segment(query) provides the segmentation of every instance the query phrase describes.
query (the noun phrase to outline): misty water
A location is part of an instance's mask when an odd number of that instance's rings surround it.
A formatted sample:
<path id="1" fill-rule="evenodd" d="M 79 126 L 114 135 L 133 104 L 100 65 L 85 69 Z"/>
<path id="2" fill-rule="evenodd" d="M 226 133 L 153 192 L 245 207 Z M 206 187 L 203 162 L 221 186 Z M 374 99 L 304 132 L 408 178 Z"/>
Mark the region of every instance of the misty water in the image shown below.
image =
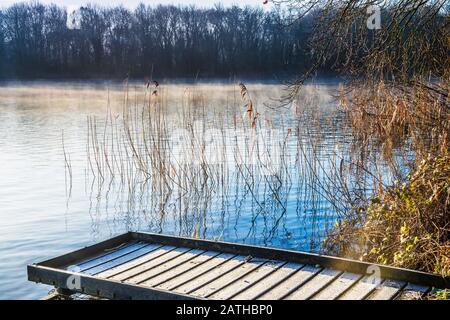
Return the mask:
<path id="1" fill-rule="evenodd" d="M 345 117 L 333 95 L 337 92 L 337 84 L 312 84 L 303 93 L 302 100 L 277 108 L 277 98 L 283 95 L 285 88 L 280 85 L 247 83 L 254 107 L 259 111 L 258 126 L 276 130 L 282 150 L 283 164 L 275 169 L 279 174 L 275 176 L 260 174 L 249 183 L 249 176 L 236 166 L 229 166 L 225 174 L 213 175 L 208 181 L 208 192 L 199 191 L 201 187 L 195 186 L 196 193 L 174 189 L 163 191 L 155 181 L 148 182 L 140 176 L 124 181 L 96 176 L 87 156 L 88 130 L 88 118 L 96 120 L 97 131 L 101 133 L 107 113 L 120 124 L 124 101 L 137 108 L 147 95 L 144 84 L 130 82 L 126 98 L 123 83 L 43 83 L 2 83 L 0 89 L 0 298 L 39 298 L 49 291 L 50 287 L 27 282 L 26 265 L 68 252 L 130 230 L 135 230 L 204 238 L 322 253 L 322 241 L 346 208 L 338 186 L 329 182 L 336 178 L 333 173 L 343 159 L 349 159 L 353 149 L 351 132 L 345 124 Z M 169 85 L 162 83 L 158 90 L 163 100 L 165 122 L 171 132 L 184 126 L 182 116 L 188 108 L 204 127 L 232 131 L 245 115 L 246 108 L 236 84 L 211 84 L 195 85 L 178 83 Z M 188 106 L 184 100 L 190 89 L 196 92 L 196 102 Z M 366 176 L 364 192 L 371 192 L 371 181 Z M 323 189 L 331 191 L 335 198 L 331 198 Z M 63 140 L 68 162 L 64 161 Z M 223 177 L 222 181 L 214 180 L 214 176 Z M 71 176 L 68 171 L 67 162 L 71 168 Z"/>

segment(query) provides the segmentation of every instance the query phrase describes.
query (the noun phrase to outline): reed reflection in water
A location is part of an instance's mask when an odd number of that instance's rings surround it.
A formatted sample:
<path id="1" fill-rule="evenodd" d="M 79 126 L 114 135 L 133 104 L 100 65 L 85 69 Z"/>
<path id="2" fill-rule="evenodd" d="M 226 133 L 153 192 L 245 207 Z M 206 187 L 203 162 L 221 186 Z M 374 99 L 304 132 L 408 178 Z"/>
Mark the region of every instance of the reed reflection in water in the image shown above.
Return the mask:
<path id="1" fill-rule="evenodd" d="M 121 112 L 109 107 L 104 117 L 88 117 L 87 172 L 91 193 L 93 221 L 103 213 L 112 215 L 114 220 L 132 230 L 141 229 L 186 236 L 273 246 L 319 252 L 326 233 L 359 199 L 365 199 L 374 190 L 380 178 L 371 175 L 370 165 L 378 165 L 377 153 L 366 146 L 356 149 L 345 118 L 331 94 L 337 92 L 337 86 L 308 85 L 294 102 L 282 106 L 272 98 L 280 96 L 282 87 L 243 84 L 218 87 L 197 85 L 183 88 L 170 86 L 152 87 L 134 87 L 125 83 Z M 386 175 L 382 179 L 390 179 L 386 166 Z"/>

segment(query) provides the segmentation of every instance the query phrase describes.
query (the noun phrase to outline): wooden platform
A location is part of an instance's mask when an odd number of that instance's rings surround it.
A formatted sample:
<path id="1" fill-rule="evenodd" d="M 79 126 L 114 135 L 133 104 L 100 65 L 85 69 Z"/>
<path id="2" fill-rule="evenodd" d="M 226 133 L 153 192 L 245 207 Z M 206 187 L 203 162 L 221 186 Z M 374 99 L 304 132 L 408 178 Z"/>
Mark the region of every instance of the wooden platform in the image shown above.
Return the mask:
<path id="1" fill-rule="evenodd" d="M 254 246 L 167 236 L 156 234 L 130 232 L 85 248 L 47 261 L 28 266 L 28 277 L 30 281 L 52 285 L 58 288 L 109 299 L 324 299 L 417 299 L 434 288 L 449 288 L 450 279 L 431 274 L 314 254 Z"/>

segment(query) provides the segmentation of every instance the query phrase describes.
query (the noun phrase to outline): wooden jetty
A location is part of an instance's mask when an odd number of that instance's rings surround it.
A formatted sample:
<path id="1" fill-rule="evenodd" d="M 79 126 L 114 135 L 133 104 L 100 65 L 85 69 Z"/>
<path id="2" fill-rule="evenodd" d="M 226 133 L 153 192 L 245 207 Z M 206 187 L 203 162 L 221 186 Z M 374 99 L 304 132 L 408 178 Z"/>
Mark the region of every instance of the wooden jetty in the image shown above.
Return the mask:
<path id="1" fill-rule="evenodd" d="M 418 298 L 434 289 L 449 288 L 450 278 L 406 269 L 396 268 L 322 255 L 241 244 L 185 238 L 140 232 L 130 232 L 85 248 L 40 263 L 28 265 L 28 279 L 35 282 L 47 284 L 70 293 L 81 293 L 102 298 L 115 299 L 215 299 L 219 300 L 288 299 L 413 299 Z"/>

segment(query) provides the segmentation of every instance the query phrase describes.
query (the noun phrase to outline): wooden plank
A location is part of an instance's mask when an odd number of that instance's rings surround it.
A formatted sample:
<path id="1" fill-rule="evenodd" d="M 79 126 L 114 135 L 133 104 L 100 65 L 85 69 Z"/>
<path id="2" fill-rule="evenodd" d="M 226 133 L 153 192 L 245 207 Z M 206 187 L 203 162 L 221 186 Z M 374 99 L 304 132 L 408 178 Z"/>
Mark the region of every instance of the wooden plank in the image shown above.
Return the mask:
<path id="1" fill-rule="evenodd" d="M 329 284 L 342 274 L 342 271 L 327 268 L 323 270 L 301 286 L 297 289 L 288 295 L 285 299 L 290 300 L 304 300 L 308 299 L 323 289 Z"/>
<path id="2" fill-rule="evenodd" d="M 171 269 L 142 283 L 142 285 L 149 286 L 156 286 L 180 276 L 189 271 L 199 266 L 209 260 L 219 255 L 219 252 L 211 251 L 207 251 L 198 256 Z"/>
<path id="3" fill-rule="evenodd" d="M 228 272 L 230 272 L 236 268 L 246 263 L 249 258 L 242 256 L 236 256 L 222 264 L 219 265 L 196 278 L 174 289 L 173 291 L 185 294 L 190 294 L 190 293 L 222 276 Z"/>
<path id="4" fill-rule="evenodd" d="M 177 266 L 182 264 L 187 261 L 192 259 L 205 252 L 203 250 L 199 250 L 193 249 L 194 250 L 187 251 L 178 256 L 159 265 L 137 275 L 127 279 L 126 282 L 129 283 L 141 284 L 146 281 L 156 276 L 157 276 L 166 271 L 168 271 Z"/>
<path id="5" fill-rule="evenodd" d="M 54 258 L 49 259 L 39 263 L 40 266 L 44 266 L 52 268 L 66 268 L 82 261 L 86 261 L 91 258 L 97 256 L 102 253 L 108 253 L 111 249 L 121 247 L 133 241 L 137 241 L 134 238 L 134 233 L 128 232 L 129 233 L 122 234 L 90 246 L 85 247 Z"/>
<path id="6" fill-rule="evenodd" d="M 392 280 L 385 280 L 379 285 L 367 299 L 370 300 L 389 300 L 395 297 L 399 292 L 406 284 L 404 282 Z"/>
<path id="7" fill-rule="evenodd" d="M 139 258 L 133 260 L 127 263 L 118 266 L 97 274 L 98 277 L 105 278 L 109 278 L 127 271 L 149 261 L 150 261 L 171 251 L 177 247 L 169 246 L 163 246 Z"/>
<path id="8" fill-rule="evenodd" d="M 231 298 L 233 300 L 252 300 L 262 295 L 291 275 L 303 267 L 305 265 L 294 263 L 288 263 L 252 286 L 239 293 Z"/>
<path id="9" fill-rule="evenodd" d="M 347 291 L 338 298 L 340 300 L 361 300 L 368 296 L 377 286 L 379 284 L 373 280 L 370 276 L 366 276 L 363 278 L 357 283 L 353 286 Z"/>
<path id="10" fill-rule="evenodd" d="M 421 299 L 424 295 L 425 294 L 431 290 L 431 287 L 427 286 L 423 286 L 409 283 L 408 284 L 395 299 L 398 300 L 417 300 Z"/>
<path id="11" fill-rule="evenodd" d="M 235 281 L 231 284 L 222 289 L 207 297 L 211 299 L 222 300 L 227 300 L 243 291 L 248 288 L 261 281 L 263 284 L 266 276 L 274 272 L 286 262 L 282 261 L 269 261 L 261 266 Z"/>
<path id="12" fill-rule="evenodd" d="M 84 271 L 104 263 L 127 254 L 145 246 L 147 244 L 142 242 L 140 243 L 136 243 L 128 244 L 122 247 L 107 253 L 102 254 L 97 257 L 95 257 L 81 263 L 75 265 L 71 268 L 76 268 L 76 270 Z"/>
<path id="13" fill-rule="evenodd" d="M 204 274 L 229 260 L 236 255 L 225 253 L 221 253 L 221 254 L 205 262 L 186 272 L 182 273 L 176 277 L 163 282 L 157 285 L 156 287 L 162 289 L 169 290 L 173 290 Z"/>
<path id="14" fill-rule="evenodd" d="M 266 293 L 256 299 L 261 300 L 277 300 L 281 299 L 299 287 L 313 277 L 322 270 L 322 268 L 309 265 L 306 265 L 301 269 L 296 272 Z"/>
<path id="15" fill-rule="evenodd" d="M 265 259 L 260 259 L 254 258 L 229 272 L 222 274 L 217 278 L 210 282 L 205 284 L 194 291 L 189 292 L 190 295 L 202 297 L 208 297 L 220 290 L 232 284 L 239 279 L 250 273 L 268 261 Z"/>
<path id="16" fill-rule="evenodd" d="M 126 271 L 108 278 L 113 279 L 119 281 L 124 281 L 130 278 L 134 277 L 139 274 L 147 271 L 183 254 L 192 249 L 188 248 L 176 248 L 168 252 L 148 261 Z"/>
<path id="17" fill-rule="evenodd" d="M 94 275 L 116 267 L 136 259 L 149 253 L 161 247 L 161 245 L 155 244 L 149 244 L 145 246 L 123 256 L 114 259 L 84 271 L 82 272 L 92 275 Z"/>
<path id="18" fill-rule="evenodd" d="M 357 283 L 362 277 L 362 275 L 351 273 L 345 272 L 322 290 L 320 291 L 311 298 L 313 300 L 333 300 L 337 298 L 347 290 L 353 285 Z"/>

